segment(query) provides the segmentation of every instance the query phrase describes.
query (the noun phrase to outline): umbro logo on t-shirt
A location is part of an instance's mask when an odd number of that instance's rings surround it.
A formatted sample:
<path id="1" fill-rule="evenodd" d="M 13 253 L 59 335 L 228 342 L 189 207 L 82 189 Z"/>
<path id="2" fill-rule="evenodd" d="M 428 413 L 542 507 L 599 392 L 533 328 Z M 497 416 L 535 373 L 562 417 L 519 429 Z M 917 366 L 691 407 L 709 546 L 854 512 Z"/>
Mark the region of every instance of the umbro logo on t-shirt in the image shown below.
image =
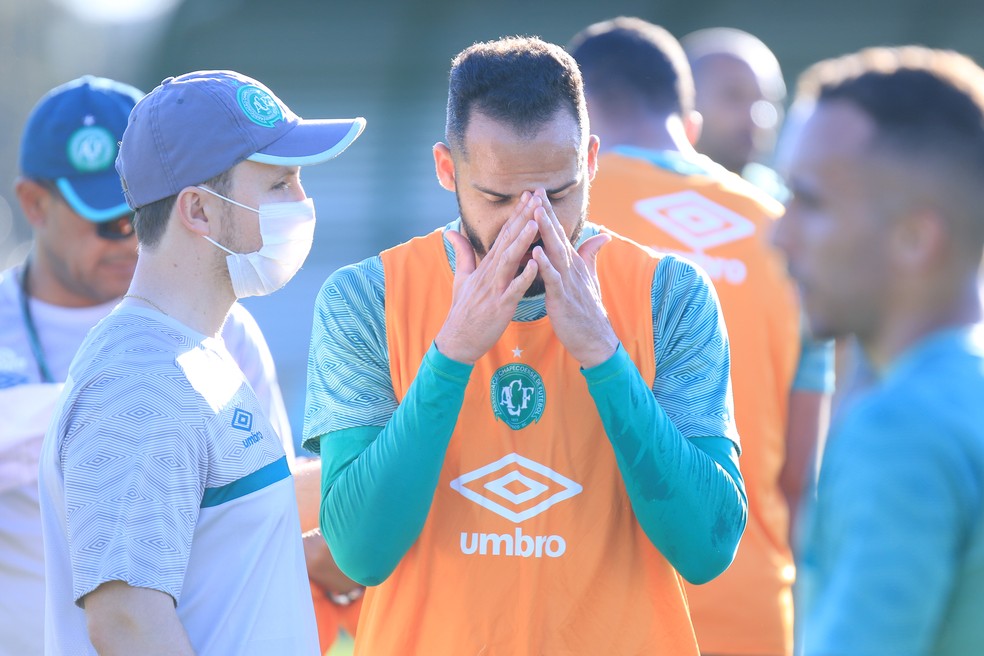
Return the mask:
<path id="1" fill-rule="evenodd" d="M 231 424 L 233 428 L 249 432 L 251 431 L 253 424 L 253 416 L 250 412 L 237 408 L 234 412 Z M 243 447 L 247 448 L 259 442 L 263 437 L 261 431 L 253 432 L 247 437 L 242 440 Z"/>
<path id="2" fill-rule="evenodd" d="M 237 408 L 234 412 L 231 425 L 234 428 L 245 431 L 251 431 L 253 422 L 253 416 L 250 412 Z"/>

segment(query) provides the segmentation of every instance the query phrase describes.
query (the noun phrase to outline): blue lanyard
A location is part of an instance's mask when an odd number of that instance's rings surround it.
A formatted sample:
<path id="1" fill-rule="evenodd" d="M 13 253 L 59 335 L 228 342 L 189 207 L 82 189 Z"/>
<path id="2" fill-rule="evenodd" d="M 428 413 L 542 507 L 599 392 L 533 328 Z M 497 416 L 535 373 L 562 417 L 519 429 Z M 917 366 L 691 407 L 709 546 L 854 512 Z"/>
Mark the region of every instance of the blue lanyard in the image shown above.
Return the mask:
<path id="1" fill-rule="evenodd" d="M 29 306 L 28 274 L 29 270 L 29 260 L 24 265 L 20 283 L 20 296 L 22 316 L 34 357 L 36 361 L 42 382 L 47 383 L 54 382 L 47 365 L 40 343 L 36 327 Z"/>

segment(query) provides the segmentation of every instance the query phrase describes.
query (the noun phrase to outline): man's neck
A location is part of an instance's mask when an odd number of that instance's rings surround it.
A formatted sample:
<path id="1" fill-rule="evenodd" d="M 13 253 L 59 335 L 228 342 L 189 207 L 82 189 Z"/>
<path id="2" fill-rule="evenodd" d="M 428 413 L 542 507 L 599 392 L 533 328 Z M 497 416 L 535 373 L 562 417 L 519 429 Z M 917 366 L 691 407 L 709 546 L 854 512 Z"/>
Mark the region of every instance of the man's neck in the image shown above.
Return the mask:
<path id="1" fill-rule="evenodd" d="M 18 276 L 18 283 L 29 298 L 41 301 L 56 306 L 70 308 L 79 308 L 92 307 L 113 301 L 119 297 L 101 299 L 92 297 L 75 292 L 63 285 L 45 259 L 42 254 L 33 251 L 24 264 Z M 25 273 L 27 278 L 21 278 Z"/>
<path id="2" fill-rule="evenodd" d="M 910 308 L 903 316 L 891 317 L 881 322 L 881 329 L 869 336 L 858 335 L 859 341 L 866 356 L 876 371 L 882 373 L 906 351 L 921 340 L 938 331 L 959 328 L 981 322 L 984 314 L 976 278 L 968 278 L 961 287 L 950 293 L 939 293 L 934 296 L 935 303 L 925 303 L 915 309 Z"/>
<path id="3" fill-rule="evenodd" d="M 607 129 L 600 135 L 602 152 L 620 146 L 631 146 L 648 150 L 678 153 L 686 157 L 697 157 L 698 153 L 688 141 L 681 119 L 674 114 L 665 118 L 621 124 L 617 123 L 607 123 Z"/>
<path id="4" fill-rule="evenodd" d="M 214 268 L 214 261 L 207 257 L 173 257 L 169 251 L 161 249 L 141 252 L 133 279 L 124 301 L 156 309 L 194 330 L 207 336 L 218 334 L 236 298 L 228 278 L 223 278 Z"/>

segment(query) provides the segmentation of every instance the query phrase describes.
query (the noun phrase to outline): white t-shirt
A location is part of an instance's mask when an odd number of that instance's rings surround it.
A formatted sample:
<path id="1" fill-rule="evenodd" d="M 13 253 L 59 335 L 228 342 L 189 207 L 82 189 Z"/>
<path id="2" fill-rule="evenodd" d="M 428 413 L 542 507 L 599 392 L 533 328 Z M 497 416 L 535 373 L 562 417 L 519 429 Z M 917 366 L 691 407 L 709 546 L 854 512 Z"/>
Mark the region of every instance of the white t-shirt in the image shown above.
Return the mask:
<path id="1" fill-rule="evenodd" d="M 293 481 L 283 447 L 238 366 L 219 339 L 208 338 L 155 311 L 120 306 L 93 329 L 78 351 L 41 451 L 40 498 L 47 569 L 45 645 L 47 654 L 93 654 L 82 609 L 83 597 L 103 583 L 116 580 L 169 594 L 197 655 L 318 654 L 318 640 L 301 539 Z"/>
<path id="2" fill-rule="evenodd" d="M 43 653 L 44 563 L 37 479 L 40 446 L 73 357 L 90 329 L 111 312 L 117 301 L 86 308 L 66 308 L 31 299 L 30 308 L 43 358 L 55 383 L 42 382 L 21 307 L 20 277 L 23 271 L 20 267 L 0 273 L 0 444 L 0 619 L 0 656 L 29 656 Z M 253 317 L 240 304 L 235 304 L 221 332 L 226 346 L 246 376 L 283 443 L 289 462 L 294 458 L 293 441 L 270 351 Z"/>

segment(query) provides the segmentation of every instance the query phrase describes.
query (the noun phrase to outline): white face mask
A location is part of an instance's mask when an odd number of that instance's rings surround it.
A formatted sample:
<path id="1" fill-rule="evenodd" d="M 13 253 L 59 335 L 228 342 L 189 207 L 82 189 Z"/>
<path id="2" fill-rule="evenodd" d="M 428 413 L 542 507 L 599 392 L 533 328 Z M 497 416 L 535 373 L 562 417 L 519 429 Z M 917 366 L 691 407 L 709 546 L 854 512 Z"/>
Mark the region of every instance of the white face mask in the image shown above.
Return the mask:
<path id="1" fill-rule="evenodd" d="M 316 220 L 313 200 L 309 198 L 299 201 L 260 204 L 259 209 L 251 208 L 226 197 L 204 186 L 197 187 L 237 206 L 258 213 L 262 246 L 258 251 L 246 254 L 233 252 L 207 236 L 203 238 L 229 254 L 226 260 L 234 291 L 238 298 L 270 294 L 284 286 L 299 270 L 311 250 Z"/>

